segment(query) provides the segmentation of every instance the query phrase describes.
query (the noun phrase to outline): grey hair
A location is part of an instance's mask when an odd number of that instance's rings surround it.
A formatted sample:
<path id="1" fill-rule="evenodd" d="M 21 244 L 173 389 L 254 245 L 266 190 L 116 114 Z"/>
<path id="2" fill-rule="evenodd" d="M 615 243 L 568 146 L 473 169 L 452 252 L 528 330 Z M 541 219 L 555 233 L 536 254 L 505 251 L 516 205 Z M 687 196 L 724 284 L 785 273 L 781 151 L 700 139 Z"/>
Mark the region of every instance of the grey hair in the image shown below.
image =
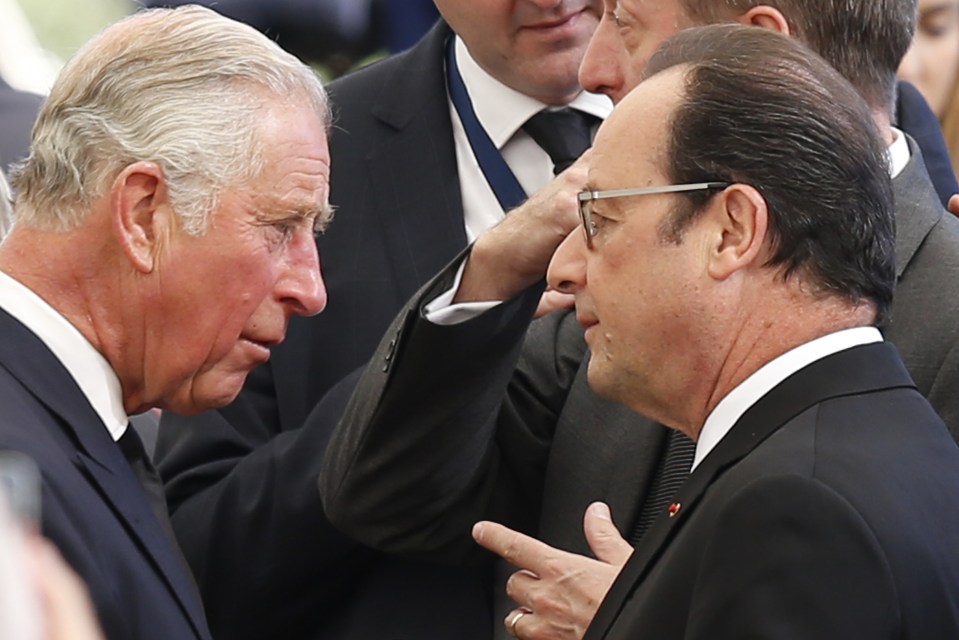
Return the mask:
<path id="1" fill-rule="evenodd" d="M 0 170 L 0 241 L 4 238 L 12 225 L 12 216 L 13 216 L 11 195 L 10 190 L 2 170 Z"/>
<path id="2" fill-rule="evenodd" d="M 170 200 L 188 234 L 203 234 L 222 190 L 255 178 L 262 169 L 258 122 L 267 106 L 305 101 L 329 128 L 331 120 L 329 104 L 320 80 L 309 68 L 254 29 L 196 5 L 178 8 L 146 10 L 115 23 L 84 46 L 68 63 L 56 81 L 34 125 L 30 157 L 12 172 L 12 186 L 18 194 L 17 215 L 21 223 L 50 230 L 68 230 L 79 225 L 92 200 L 106 194 L 118 172 L 136 161 L 154 161 L 163 169 Z"/>

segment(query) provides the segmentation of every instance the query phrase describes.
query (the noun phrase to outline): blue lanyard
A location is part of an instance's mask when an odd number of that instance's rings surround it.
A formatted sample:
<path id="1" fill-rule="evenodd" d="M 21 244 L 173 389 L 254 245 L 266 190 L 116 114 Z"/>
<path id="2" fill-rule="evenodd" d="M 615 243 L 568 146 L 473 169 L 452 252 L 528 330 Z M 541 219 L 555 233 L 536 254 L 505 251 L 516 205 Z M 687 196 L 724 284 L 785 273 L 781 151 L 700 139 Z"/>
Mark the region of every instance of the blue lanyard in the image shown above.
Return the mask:
<path id="1" fill-rule="evenodd" d="M 522 203 L 528 196 L 479 121 L 457 66 L 454 43 L 455 39 L 450 38 L 447 48 L 447 79 L 451 100 L 464 127 L 470 146 L 482 172 L 502 208 L 506 212 Z"/>

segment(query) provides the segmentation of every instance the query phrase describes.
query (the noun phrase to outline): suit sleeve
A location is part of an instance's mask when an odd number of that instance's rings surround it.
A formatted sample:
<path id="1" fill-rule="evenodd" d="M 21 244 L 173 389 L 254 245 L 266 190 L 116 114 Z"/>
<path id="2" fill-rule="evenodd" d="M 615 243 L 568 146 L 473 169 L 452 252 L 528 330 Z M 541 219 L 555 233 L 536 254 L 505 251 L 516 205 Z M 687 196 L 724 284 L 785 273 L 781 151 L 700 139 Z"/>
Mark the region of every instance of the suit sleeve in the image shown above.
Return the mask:
<path id="1" fill-rule="evenodd" d="M 308 600 L 311 608 L 336 608 L 373 557 L 373 553 L 339 533 L 324 516 L 315 481 L 330 433 L 345 405 L 356 379 L 355 375 L 346 378 L 321 400 L 310 422 L 302 428 L 271 435 L 262 417 L 267 405 L 257 403 L 256 380 L 239 400 L 221 411 L 211 411 L 191 419 L 165 413 L 161 422 L 161 437 L 177 432 L 170 449 L 162 452 L 161 476 L 172 479 L 167 485 L 171 519 L 179 543 L 197 579 L 212 628 L 229 637 L 270 637 L 279 619 L 294 628 L 296 615 Z"/>
<path id="2" fill-rule="evenodd" d="M 360 382 L 357 391 L 333 437 L 321 473 L 320 488 L 328 515 L 341 530 L 375 548 L 447 562 L 486 557 L 470 536 L 471 527 L 478 519 L 493 519 L 532 533 L 538 520 L 546 465 L 557 418 L 584 352 L 584 346 L 561 339 L 575 322 L 570 313 L 553 313 L 527 330 L 542 289 L 541 285 L 465 323 L 439 327 L 422 318 L 422 309 L 412 308 L 394 324 Z"/>
<path id="3" fill-rule="evenodd" d="M 828 639 L 900 637 L 900 613 L 891 571 L 879 543 L 864 520 L 845 499 L 815 480 L 796 475 L 757 480 L 735 494 L 718 518 L 714 532 L 703 551 L 702 563 L 692 598 L 686 639 L 765 638 L 806 638 Z"/>

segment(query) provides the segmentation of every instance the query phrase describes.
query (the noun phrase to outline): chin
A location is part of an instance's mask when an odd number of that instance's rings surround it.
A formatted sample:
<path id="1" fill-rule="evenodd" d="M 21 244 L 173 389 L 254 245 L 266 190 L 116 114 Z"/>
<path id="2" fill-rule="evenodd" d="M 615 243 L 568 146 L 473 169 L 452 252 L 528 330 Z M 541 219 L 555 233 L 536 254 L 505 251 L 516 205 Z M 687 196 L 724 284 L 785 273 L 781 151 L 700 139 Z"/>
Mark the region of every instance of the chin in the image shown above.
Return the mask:
<path id="1" fill-rule="evenodd" d="M 609 394 L 609 386 L 605 371 L 596 365 L 596 361 L 595 356 L 592 356 L 587 371 L 587 381 L 590 388 L 598 395 L 606 399 L 614 400 L 616 398 L 611 398 Z"/>
<path id="2" fill-rule="evenodd" d="M 208 387 L 201 381 L 196 381 L 193 386 L 185 391 L 183 395 L 175 398 L 170 402 L 165 404 L 164 409 L 180 415 L 191 416 L 212 409 L 220 408 L 229 404 L 235 400 L 241 390 L 246 377 L 245 373 L 241 375 L 231 376 L 228 380 L 221 379 L 216 383 Z"/>

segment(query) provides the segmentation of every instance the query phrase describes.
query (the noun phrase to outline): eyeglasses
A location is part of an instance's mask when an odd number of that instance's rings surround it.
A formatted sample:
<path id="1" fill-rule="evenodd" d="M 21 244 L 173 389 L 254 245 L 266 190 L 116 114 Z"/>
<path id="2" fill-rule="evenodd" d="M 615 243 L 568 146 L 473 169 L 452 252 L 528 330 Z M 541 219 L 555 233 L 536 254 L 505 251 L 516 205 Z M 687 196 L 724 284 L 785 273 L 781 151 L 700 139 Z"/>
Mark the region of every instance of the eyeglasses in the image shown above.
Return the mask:
<path id="1" fill-rule="evenodd" d="M 592 202 L 596 200 L 656 194 L 673 193 L 705 190 L 724 189 L 730 185 L 726 182 L 702 182 L 698 183 L 652 187 L 633 188 L 598 191 L 587 191 L 578 193 L 578 203 L 580 216 L 586 236 L 587 246 L 592 247 L 592 241 L 597 233 L 597 228 L 592 219 Z"/>

